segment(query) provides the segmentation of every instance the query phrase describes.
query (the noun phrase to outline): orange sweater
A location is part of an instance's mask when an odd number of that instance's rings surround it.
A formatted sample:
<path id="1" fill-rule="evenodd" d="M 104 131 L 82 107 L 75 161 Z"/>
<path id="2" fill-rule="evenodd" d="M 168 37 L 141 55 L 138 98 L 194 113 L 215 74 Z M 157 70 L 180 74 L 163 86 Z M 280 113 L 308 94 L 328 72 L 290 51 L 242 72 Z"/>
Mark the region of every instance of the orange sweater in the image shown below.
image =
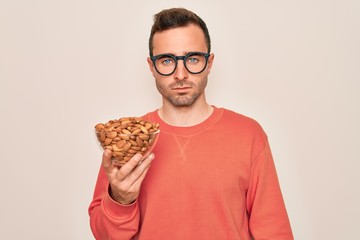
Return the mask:
<path id="1" fill-rule="evenodd" d="M 161 131 L 158 142 L 154 150 L 155 158 L 143 182 L 139 197 L 132 205 L 121 205 L 111 199 L 108 193 L 108 182 L 104 170 L 100 169 L 93 200 L 89 207 L 90 223 L 94 236 L 99 240 L 111 239 L 122 240 L 136 239 L 143 240 L 191 240 L 249 240 L 253 238 L 257 240 L 293 240 L 292 232 L 280 189 L 274 164 L 266 135 L 259 124 L 255 121 L 247 117 L 222 108 L 215 108 L 214 112 L 206 121 L 191 127 L 176 127 L 168 125 L 160 119 L 156 111 L 147 114 L 144 119 L 160 123 Z"/>

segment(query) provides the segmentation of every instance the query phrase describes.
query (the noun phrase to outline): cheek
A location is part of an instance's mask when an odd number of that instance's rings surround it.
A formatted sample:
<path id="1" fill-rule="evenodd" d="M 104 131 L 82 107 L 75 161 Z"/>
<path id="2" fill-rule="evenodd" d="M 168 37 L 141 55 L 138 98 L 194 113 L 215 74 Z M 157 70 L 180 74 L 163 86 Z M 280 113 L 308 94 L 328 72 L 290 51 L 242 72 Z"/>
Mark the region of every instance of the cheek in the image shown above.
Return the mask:
<path id="1" fill-rule="evenodd" d="M 207 76 L 203 78 L 200 82 L 198 86 L 200 91 L 202 91 L 200 92 L 204 91 L 207 85 Z"/>
<path id="2" fill-rule="evenodd" d="M 206 78 L 210 73 L 211 72 L 209 67 L 208 66 L 204 72 L 206 73 Z"/>
<path id="3" fill-rule="evenodd" d="M 164 93 L 164 92 L 166 89 L 166 85 L 164 83 L 163 79 L 158 79 L 160 78 L 155 77 L 155 81 L 156 85 L 157 88 L 160 93 Z"/>

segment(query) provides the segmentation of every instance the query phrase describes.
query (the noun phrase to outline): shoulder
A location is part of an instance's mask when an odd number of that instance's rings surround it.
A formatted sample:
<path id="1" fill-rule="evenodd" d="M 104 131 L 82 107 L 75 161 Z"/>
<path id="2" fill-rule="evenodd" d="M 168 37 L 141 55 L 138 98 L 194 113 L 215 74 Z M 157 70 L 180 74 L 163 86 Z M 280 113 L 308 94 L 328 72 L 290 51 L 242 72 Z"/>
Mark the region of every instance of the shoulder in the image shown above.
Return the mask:
<path id="1" fill-rule="evenodd" d="M 269 145 L 268 141 L 268 137 L 266 133 L 263 128 L 258 121 L 250 117 L 227 109 L 223 109 L 223 114 L 224 124 L 228 124 L 229 127 L 234 129 L 230 131 L 235 134 L 232 135 L 239 135 L 243 137 L 248 139 L 251 143 L 253 154 L 255 156 Z"/>
<path id="2" fill-rule="evenodd" d="M 265 133 L 262 127 L 258 121 L 253 118 L 231 110 L 224 108 L 220 108 L 218 109 L 222 111 L 222 116 L 220 120 L 222 124 L 225 124 L 230 126 L 234 126 L 243 130 L 246 129 L 247 131 L 256 132 L 261 132 Z"/>
<path id="3" fill-rule="evenodd" d="M 143 115 L 140 117 L 147 121 L 154 122 L 155 122 L 156 114 L 157 110 L 158 109 L 154 110 Z"/>
<path id="4" fill-rule="evenodd" d="M 227 137 L 232 139 L 237 142 L 241 142 L 242 146 L 248 146 L 252 149 L 253 153 L 252 153 L 255 157 L 268 145 L 268 139 L 267 135 L 262 127 L 257 120 L 248 116 L 244 115 L 228 109 L 222 108 L 218 108 L 222 111 L 222 115 L 218 123 L 218 128 L 222 130 Z"/>

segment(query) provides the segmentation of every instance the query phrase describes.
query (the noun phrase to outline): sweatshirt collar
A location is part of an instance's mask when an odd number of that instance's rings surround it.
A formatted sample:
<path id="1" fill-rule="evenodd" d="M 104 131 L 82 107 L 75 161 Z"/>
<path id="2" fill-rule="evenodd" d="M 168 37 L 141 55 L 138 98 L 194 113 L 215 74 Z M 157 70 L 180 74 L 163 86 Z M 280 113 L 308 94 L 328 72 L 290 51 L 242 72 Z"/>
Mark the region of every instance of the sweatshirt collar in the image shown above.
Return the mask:
<path id="1" fill-rule="evenodd" d="M 162 120 L 160 117 L 158 113 L 158 109 L 150 113 L 150 119 L 152 122 L 159 123 L 161 132 L 164 133 L 179 135 L 190 135 L 198 133 L 203 131 L 211 127 L 216 124 L 222 115 L 224 109 L 213 106 L 212 106 L 214 109 L 212 113 L 207 119 L 200 123 L 192 126 L 188 126 L 184 127 L 182 126 L 176 126 L 170 125 Z"/>

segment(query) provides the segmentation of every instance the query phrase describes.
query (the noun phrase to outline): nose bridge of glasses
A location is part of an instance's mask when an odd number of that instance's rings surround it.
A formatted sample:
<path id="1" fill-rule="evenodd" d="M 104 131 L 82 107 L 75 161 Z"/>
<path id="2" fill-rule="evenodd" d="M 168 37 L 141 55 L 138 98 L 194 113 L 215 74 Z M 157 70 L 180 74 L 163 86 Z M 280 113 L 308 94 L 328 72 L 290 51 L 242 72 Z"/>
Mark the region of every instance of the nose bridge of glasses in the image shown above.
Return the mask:
<path id="1" fill-rule="evenodd" d="M 174 70 L 178 69 L 178 60 L 183 60 L 183 67 L 184 65 L 186 69 L 186 60 L 187 56 L 174 56 L 174 57 L 176 61 L 176 65 Z"/>
<path id="2" fill-rule="evenodd" d="M 175 60 L 176 60 L 176 64 L 174 69 L 175 74 L 179 74 L 184 75 L 182 74 L 187 74 L 186 70 L 184 69 L 188 69 L 186 67 L 186 57 L 188 56 L 174 56 Z M 180 64 L 180 68 L 179 65 L 177 64 L 178 62 L 178 60 L 183 60 L 183 65 Z"/>
<path id="3" fill-rule="evenodd" d="M 181 60 L 185 61 L 186 56 L 174 56 L 176 60 L 176 61 Z"/>

